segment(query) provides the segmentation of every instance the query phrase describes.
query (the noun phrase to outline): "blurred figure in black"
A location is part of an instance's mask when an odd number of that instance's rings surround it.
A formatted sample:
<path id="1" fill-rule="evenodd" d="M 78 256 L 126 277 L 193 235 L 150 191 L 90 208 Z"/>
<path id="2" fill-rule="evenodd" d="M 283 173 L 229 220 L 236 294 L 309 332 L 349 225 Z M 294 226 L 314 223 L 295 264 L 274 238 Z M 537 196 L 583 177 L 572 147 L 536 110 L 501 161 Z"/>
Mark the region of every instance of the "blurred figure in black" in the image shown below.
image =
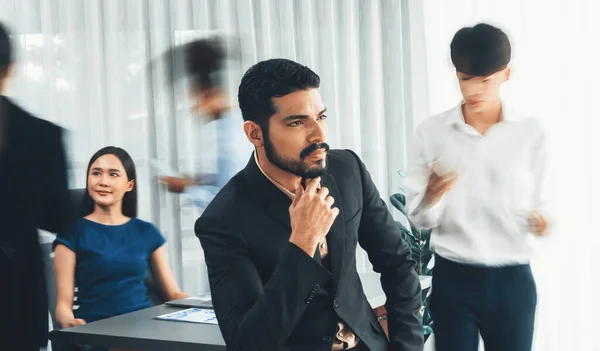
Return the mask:
<path id="1" fill-rule="evenodd" d="M 38 228 L 51 232 L 64 231 L 72 218 L 73 207 L 68 194 L 66 167 L 61 128 L 31 115 L 5 96 L 0 95 L 0 298 L 4 306 L 0 315 L 0 350 L 38 350 L 47 345 L 48 323 L 48 305 L 43 263 L 38 242 Z M 13 53 L 9 35 L 4 25 L 0 22 L 0 94 L 5 92 L 13 67 Z"/>

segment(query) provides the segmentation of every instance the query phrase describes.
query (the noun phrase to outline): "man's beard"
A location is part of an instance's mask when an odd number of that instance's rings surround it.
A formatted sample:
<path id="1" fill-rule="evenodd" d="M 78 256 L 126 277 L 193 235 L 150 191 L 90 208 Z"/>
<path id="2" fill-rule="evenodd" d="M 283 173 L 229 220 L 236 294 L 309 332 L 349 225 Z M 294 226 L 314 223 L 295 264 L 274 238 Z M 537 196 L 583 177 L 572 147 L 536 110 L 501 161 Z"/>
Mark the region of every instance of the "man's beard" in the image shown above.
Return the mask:
<path id="1" fill-rule="evenodd" d="M 316 163 L 312 165 L 306 165 L 304 161 L 309 156 L 316 151 L 322 149 L 327 152 L 329 150 L 329 146 L 326 142 L 312 144 L 302 150 L 298 159 L 288 159 L 278 154 L 273 145 L 268 135 L 266 135 L 264 139 L 264 147 L 267 159 L 273 164 L 284 171 L 291 173 L 303 178 L 315 178 L 327 174 L 327 168 L 328 164 L 326 155 L 324 160 L 318 162 L 326 162 L 324 167 Z"/>

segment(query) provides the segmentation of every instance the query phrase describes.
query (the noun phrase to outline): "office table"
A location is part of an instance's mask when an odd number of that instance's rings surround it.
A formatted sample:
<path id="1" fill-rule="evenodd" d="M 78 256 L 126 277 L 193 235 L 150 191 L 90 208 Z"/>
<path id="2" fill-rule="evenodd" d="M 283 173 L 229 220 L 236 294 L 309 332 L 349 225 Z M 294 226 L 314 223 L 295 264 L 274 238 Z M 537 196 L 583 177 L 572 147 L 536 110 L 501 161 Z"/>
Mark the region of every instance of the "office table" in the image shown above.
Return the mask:
<path id="1" fill-rule="evenodd" d="M 77 344 L 149 351 L 169 350 L 188 351 L 222 351 L 226 350 L 224 341 L 217 325 L 168 321 L 153 319 L 157 316 L 178 311 L 186 308 L 159 305 L 154 307 L 98 321 L 81 326 L 52 332 L 51 340 L 71 344 Z M 383 305 L 385 301 L 385 297 L 379 281 L 379 274 L 374 273 L 360 274 L 365 295 L 373 308 Z M 420 277 L 423 290 L 431 285 L 431 277 Z"/>

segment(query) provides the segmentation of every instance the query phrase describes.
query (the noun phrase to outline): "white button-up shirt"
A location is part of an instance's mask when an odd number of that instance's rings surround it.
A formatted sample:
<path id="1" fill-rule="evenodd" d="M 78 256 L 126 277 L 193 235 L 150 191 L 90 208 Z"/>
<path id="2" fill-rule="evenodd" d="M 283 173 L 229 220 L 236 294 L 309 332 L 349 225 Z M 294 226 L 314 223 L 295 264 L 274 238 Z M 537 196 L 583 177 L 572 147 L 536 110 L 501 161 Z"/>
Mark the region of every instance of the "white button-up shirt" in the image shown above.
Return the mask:
<path id="1" fill-rule="evenodd" d="M 542 182 L 545 171 L 545 143 L 543 130 L 537 120 L 520 115 L 503 105 L 502 121 L 493 125 L 483 136 L 464 120 L 461 105 L 429 118 L 417 128 L 410 148 L 405 181 L 408 214 L 417 226 L 423 228 L 433 228 L 431 247 L 440 256 L 458 262 L 493 266 L 528 263 L 532 254 L 534 239 L 528 228 L 527 217 L 532 210 L 543 212 Z M 452 171 L 456 172 L 457 180 L 452 189 L 446 193 L 436 205 L 428 208 L 422 204 L 431 168 L 440 175 Z"/>
<path id="2" fill-rule="evenodd" d="M 234 176 L 245 167 L 251 154 L 254 150 L 254 146 L 249 142 L 244 132 L 243 125 L 243 118 L 239 109 L 234 108 L 229 111 L 225 112 L 222 117 L 209 123 L 214 124 L 216 136 L 215 144 L 216 148 L 216 162 L 217 168 L 215 184 L 193 185 L 185 187 L 184 194 L 191 198 L 194 204 L 201 208 L 206 208 L 225 184 Z"/>

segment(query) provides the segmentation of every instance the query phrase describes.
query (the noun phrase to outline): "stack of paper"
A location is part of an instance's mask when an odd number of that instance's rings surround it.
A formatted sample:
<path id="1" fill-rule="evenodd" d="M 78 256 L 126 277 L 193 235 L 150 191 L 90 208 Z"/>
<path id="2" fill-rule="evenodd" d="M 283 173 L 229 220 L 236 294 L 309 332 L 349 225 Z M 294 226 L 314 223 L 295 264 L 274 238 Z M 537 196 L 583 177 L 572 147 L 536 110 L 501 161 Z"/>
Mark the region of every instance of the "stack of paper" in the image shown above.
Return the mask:
<path id="1" fill-rule="evenodd" d="M 156 319 L 174 321 L 190 322 L 195 323 L 214 324 L 218 324 L 214 311 L 215 310 L 210 309 L 191 308 L 155 317 Z"/>

